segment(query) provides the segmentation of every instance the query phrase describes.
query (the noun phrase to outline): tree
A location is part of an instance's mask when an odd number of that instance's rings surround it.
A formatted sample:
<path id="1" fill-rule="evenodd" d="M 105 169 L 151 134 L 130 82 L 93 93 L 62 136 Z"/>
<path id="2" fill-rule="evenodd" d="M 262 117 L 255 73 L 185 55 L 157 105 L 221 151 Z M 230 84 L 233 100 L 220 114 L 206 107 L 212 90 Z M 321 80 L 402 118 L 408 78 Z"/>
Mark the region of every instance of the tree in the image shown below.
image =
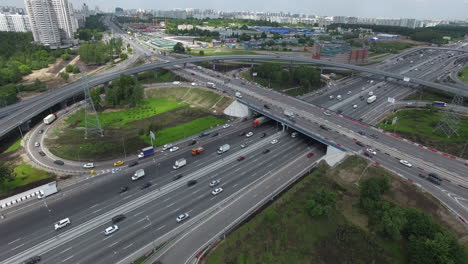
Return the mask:
<path id="1" fill-rule="evenodd" d="M 248 30 L 248 29 L 247 25 L 243 25 L 239 28 L 242 30 Z"/>
<path id="2" fill-rule="evenodd" d="M 185 49 L 182 43 L 178 42 L 174 45 L 173 50 L 176 53 L 184 53 L 185 51 Z"/>
<path id="3" fill-rule="evenodd" d="M 19 72 L 23 75 L 26 75 L 31 73 L 32 71 L 29 66 L 22 64 L 24 65 L 20 65 L 18 68 Z"/>
<path id="4" fill-rule="evenodd" d="M 99 88 L 95 88 L 90 90 L 90 97 L 93 103 L 96 110 L 97 111 L 101 111 L 103 107 L 102 107 L 100 94 L 101 92 Z"/>
<path id="5" fill-rule="evenodd" d="M 241 41 L 249 41 L 251 40 L 251 36 L 245 33 L 242 33 L 239 38 Z"/>
<path id="6" fill-rule="evenodd" d="M 264 32 L 262 32 L 260 37 L 263 39 L 266 39 L 267 38 L 267 34 Z"/>
<path id="7" fill-rule="evenodd" d="M 314 191 L 312 195 L 312 199 L 307 201 L 305 206 L 308 213 L 312 216 L 328 216 L 333 209 L 336 202 L 336 195 L 334 192 L 328 191 L 323 188 L 319 188 L 318 190 Z"/>
<path id="8" fill-rule="evenodd" d="M 401 237 L 401 232 L 403 229 L 407 222 L 404 209 L 399 207 L 395 206 L 390 209 L 384 212 L 380 222 L 381 228 L 382 233 L 394 240 L 399 240 Z"/>
<path id="9" fill-rule="evenodd" d="M 66 72 L 69 73 L 73 72 L 74 66 L 70 64 L 68 64 L 65 69 Z"/>
<path id="10" fill-rule="evenodd" d="M 3 185 L 5 182 L 13 179 L 15 175 L 13 169 L 4 162 L 0 162 L 0 185 Z"/>
<path id="11" fill-rule="evenodd" d="M 115 79 L 112 83 L 112 87 L 106 90 L 106 103 L 113 106 L 122 105 L 126 105 L 130 104 L 132 106 L 136 106 L 143 98 L 144 92 L 143 94 L 143 89 L 134 77 L 129 75 L 122 75 Z"/>
<path id="12" fill-rule="evenodd" d="M 131 54 L 133 51 L 134 50 L 130 47 L 128 47 L 127 50 L 127 52 Z"/>
<path id="13" fill-rule="evenodd" d="M 125 53 L 121 53 L 120 56 L 120 58 L 124 60 L 128 58 L 128 55 Z"/>
<path id="14" fill-rule="evenodd" d="M 69 78 L 69 74 L 65 72 L 61 72 L 60 75 L 61 78 L 66 82 L 68 82 Z"/>
<path id="15" fill-rule="evenodd" d="M 73 74 L 77 74 L 80 73 L 80 68 L 77 66 L 76 65 L 73 69 Z"/>
<path id="16" fill-rule="evenodd" d="M 203 50 L 200 50 L 199 53 L 200 56 L 204 56 L 205 55 Z"/>
<path id="17" fill-rule="evenodd" d="M 71 56 L 69 54 L 65 53 L 66 54 L 61 55 L 61 58 L 64 60 L 70 60 Z"/>

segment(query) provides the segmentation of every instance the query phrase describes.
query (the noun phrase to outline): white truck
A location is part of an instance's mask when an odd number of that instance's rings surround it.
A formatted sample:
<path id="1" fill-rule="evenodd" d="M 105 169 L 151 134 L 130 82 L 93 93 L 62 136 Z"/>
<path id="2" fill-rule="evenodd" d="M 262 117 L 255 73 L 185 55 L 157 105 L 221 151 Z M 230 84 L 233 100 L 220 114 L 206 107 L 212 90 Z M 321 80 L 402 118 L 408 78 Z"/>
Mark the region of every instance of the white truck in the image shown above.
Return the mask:
<path id="1" fill-rule="evenodd" d="M 57 188 L 56 181 L 54 181 L 42 186 L 43 188 L 39 190 L 38 195 L 37 193 L 37 198 L 40 199 L 44 198 L 45 197 L 49 196 L 58 192 Z"/>
<path id="2" fill-rule="evenodd" d="M 216 88 L 216 85 L 212 82 L 208 82 L 206 83 L 207 87 L 212 88 Z"/>
<path id="3" fill-rule="evenodd" d="M 56 121 L 57 115 L 55 114 L 50 114 L 43 119 L 44 124 L 48 125 L 52 123 L 55 119 Z"/>
<path id="4" fill-rule="evenodd" d="M 230 145 L 229 144 L 225 144 L 221 146 L 217 149 L 217 153 L 220 154 L 221 154 L 229 150 L 230 149 Z"/>
<path id="5" fill-rule="evenodd" d="M 242 98 L 242 96 L 240 92 L 236 92 L 235 95 L 237 98 Z"/>
<path id="6" fill-rule="evenodd" d="M 367 103 L 370 104 L 374 102 L 375 100 L 376 102 L 376 97 L 377 96 L 373 95 L 371 96 L 367 99 Z"/>
<path id="7" fill-rule="evenodd" d="M 182 167 L 186 165 L 186 159 L 184 158 L 182 158 L 176 161 L 175 162 L 174 167 L 173 165 L 173 169 L 177 169 Z"/>
<path id="8" fill-rule="evenodd" d="M 131 178 L 134 181 L 139 179 L 145 176 L 145 172 L 144 169 L 141 169 L 137 170 Z"/>

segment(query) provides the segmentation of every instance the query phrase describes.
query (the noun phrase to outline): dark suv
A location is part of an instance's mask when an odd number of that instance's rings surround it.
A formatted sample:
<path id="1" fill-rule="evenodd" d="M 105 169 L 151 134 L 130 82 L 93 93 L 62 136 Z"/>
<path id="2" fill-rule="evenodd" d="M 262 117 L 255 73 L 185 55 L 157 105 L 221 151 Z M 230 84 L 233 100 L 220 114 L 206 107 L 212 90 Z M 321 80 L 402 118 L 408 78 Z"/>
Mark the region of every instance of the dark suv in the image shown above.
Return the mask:
<path id="1" fill-rule="evenodd" d="M 41 261 L 41 257 L 39 256 L 35 256 L 33 257 L 32 257 L 24 262 L 22 263 L 27 264 L 35 264 Z"/>
<path id="2" fill-rule="evenodd" d="M 112 223 L 115 224 L 120 222 L 124 220 L 127 217 L 123 214 L 121 214 L 114 216 L 112 219 Z"/>

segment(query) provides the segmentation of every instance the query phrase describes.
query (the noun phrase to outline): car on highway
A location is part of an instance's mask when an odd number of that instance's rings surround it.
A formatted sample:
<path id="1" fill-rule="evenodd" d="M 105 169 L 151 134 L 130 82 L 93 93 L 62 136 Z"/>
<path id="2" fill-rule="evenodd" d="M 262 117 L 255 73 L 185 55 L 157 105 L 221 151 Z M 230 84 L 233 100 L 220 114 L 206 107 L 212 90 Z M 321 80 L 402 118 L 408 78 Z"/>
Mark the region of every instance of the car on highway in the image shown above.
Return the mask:
<path id="1" fill-rule="evenodd" d="M 347 94 L 349 95 L 353 92 L 350 91 L 348 91 Z"/>
<path id="2" fill-rule="evenodd" d="M 260 137 L 261 138 L 267 137 L 266 136 L 267 134 L 266 133 L 262 133 Z"/>
<path id="3" fill-rule="evenodd" d="M 35 147 L 39 147 L 40 145 L 40 143 L 39 142 L 35 142 L 34 145 Z"/>
<path id="4" fill-rule="evenodd" d="M 363 136 L 367 134 L 363 131 L 361 130 L 357 132 L 359 133 L 357 134 L 363 135 Z"/>
<path id="5" fill-rule="evenodd" d="M 182 83 L 178 81 L 174 81 L 173 84 L 178 85 Z"/>
<path id="6" fill-rule="evenodd" d="M 27 260 L 22 263 L 24 264 L 35 264 L 40 262 L 41 261 L 41 257 L 39 256 L 34 256 L 32 257 Z"/>
<path id="7" fill-rule="evenodd" d="M 113 166 L 120 166 L 124 164 L 124 161 L 120 160 L 115 162 L 114 162 Z"/>
<path id="8" fill-rule="evenodd" d="M 226 128 L 227 128 L 231 126 L 230 124 L 225 124 L 221 127 Z"/>
<path id="9" fill-rule="evenodd" d="M 327 110 L 328 111 L 324 111 L 323 114 L 327 116 L 330 116 L 331 114 L 331 112 Z"/>
<path id="10" fill-rule="evenodd" d="M 197 140 L 193 140 L 187 145 L 190 146 L 195 145 L 197 142 Z"/>
<path id="11" fill-rule="evenodd" d="M 41 134 L 45 131 L 42 129 L 41 130 L 40 129 L 38 133 Z"/>
<path id="12" fill-rule="evenodd" d="M 264 108 L 266 109 L 270 109 L 270 107 L 266 104 L 264 104 Z"/>
<path id="13" fill-rule="evenodd" d="M 87 169 L 94 168 L 94 163 L 87 163 L 82 166 Z"/>
<path id="14" fill-rule="evenodd" d="M 168 151 L 172 152 L 176 152 L 175 151 L 179 150 L 179 147 L 175 146 L 169 149 L 171 150 Z"/>
<path id="15" fill-rule="evenodd" d="M 380 138 L 379 137 L 379 136 L 375 134 L 371 134 L 370 137 L 376 139 Z"/>
<path id="16" fill-rule="evenodd" d="M 61 160 L 55 160 L 54 163 L 58 165 L 64 165 L 64 162 Z"/>
<path id="17" fill-rule="evenodd" d="M 191 83 L 192 86 L 196 86 L 198 84 L 194 82 Z"/>
<path id="18" fill-rule="evenodd" d="M 253 136 L 254 133 L 252 132 L 248 132 L 246 135 L 247 138 Z"/>
<path id="19" fill-rule="evenodd" d="M 190 180 L 187 182 L 187 186 L 190 187 L 196 184 L 197 184 L 197 180 Z"/>
<path id="20" fill-rule="evenodd" d="M 165 144 L 164 146 L 163 144 L 162 150 L 166 150 L 172 148 L 173 146 L 173 144 Z"/>
<path id="21" fill-rule="evenodd" d="M 216 180 L 212 180 L 209 184 L 210 187 L 213 187 L 219 184 L 220 182 L 220 180 L 218 179 Z"/>
<path id="22" fill-rule="evenodd" d="M 129 187 L 127 186 L 124 186 L 120 187 L 119 193 L 124 193 L 128 191 L 129 189 Z"/>
<path id="23" fill-rule="evenodd" d="M 412 166 L 412 164 L 405 160 L 400 160 L 399 162 L 403 165 L 411 168 Z"/>
<path id="24" fill-rule="evenodd" d="M 113 225 L 105 229 L 104 233 L 106 236 L 111 234 L 117 231 L 119 230 L 117 229 L 119 229 L 117 225 Z"/>
<path id="25" fill-rule="evenodd" d="M 329 128 L 324 125 L 320 125 L 319 127 L 324 130 L 329 130 Z"/>
<path id="26" fill-rule="evenodd" d="M 311 152 L 307 154 L 307 157 L 310 158 L 314 156 L 314 153 Z"/>
<path id="27" fill-rule="evenodd" d="M 115 224 L 116 224 L 124 220 L 127 217 L 123 214 L 121 214 L 114 216 L 112 219 L 112 223 Z"/>
<path id="28" fill-rule="evenodd" d="M 371 154 L 376 155 L 377 153 L 375 150 L 371 148 L 367 148 L 366 151 Z"/>
<path id="29" fill-rule="evenodd" d="M 215 189 L 211 192 L 213 194 L 211 195 L 215 195 L 214 196 L 222 192 L 224 190 L 220 187 Z"/>
<path id="30" fill-rule="evenodd" d="M 66 219 L 63 219 L 54 224 L 54 229 L 57 230 L 61 229 L 71 224 L 71 222 L 69 218 L 64 218 Z"/>
<path id="31" fill-rule="evenodd" d="M 355 109 L 358 107 L 355 103 L 353 106 L 354 110 Z"/>
<path id="32" fill-rule="evenodd" d="M 188 218 L 189 218 L 189 214 L 188 213 L 184 213 L 180 215 L 176 218 L 177 223 L 178 222 L 179 223 L 183 221 Z"/>
<path id="33" fill-rule="evenodd" d="M 275 144 L 279 142 L 278 141 L 277 139 L 274 139 L 270 141 L 271 144 Z"/>
<path id="34" fill-rule="evenodd" d="M 358 146 L 365 147 L 365 146 L 362 142 L 358 141 L 356 141 L 356 143 Z"/>
<path id="35" fill-rule="evenodd" d="M 39 155 L 43 157 L 47 155 L 43 152 L 41 151 L 37 152 L 39 153 Z"/>
<path id="36" fill-rule="evenodd" d="M 141 190 L 151 187 L 153 185 L 149 182 L 148 182 L 144 184 L 140 187 L 140 191 Z"/>
<path id="37" fill-rule="evenodd" d="M 246 132 L 241 132 L 240 131 L 239 136 L 245 136 L 246 134 Z"/>
<path id="38" fill-rule="evenodd" d="M 184 176 L 181 174 L 179 174 L 173 177 L 173 181 L 175 181 L 182 178 Z"/>
<path id="39" fill-rule="evenodd" d="M 266 149 L 261 153 L 266 154 L 270 152 L 270 150 L 268 149 Z"/>
<path id="40" fill-rule="evenodd" d="M 212 134 L 211 137 L 215 137 L 219 135 L 219 134 L 220 133 L 216 132 Z"/>
<path id="41" fill-rule="evenodd" d="M 241 161 L 245 159 L 245 157 L 243 156 L 239 156 L 237 159 L 237 161 Z"/>
<path id="42" fill-rule="evenodd" d="M 129 167 L 133 167 L 139 164 L 138 161 L 133 161 L 127 166 Z"/>

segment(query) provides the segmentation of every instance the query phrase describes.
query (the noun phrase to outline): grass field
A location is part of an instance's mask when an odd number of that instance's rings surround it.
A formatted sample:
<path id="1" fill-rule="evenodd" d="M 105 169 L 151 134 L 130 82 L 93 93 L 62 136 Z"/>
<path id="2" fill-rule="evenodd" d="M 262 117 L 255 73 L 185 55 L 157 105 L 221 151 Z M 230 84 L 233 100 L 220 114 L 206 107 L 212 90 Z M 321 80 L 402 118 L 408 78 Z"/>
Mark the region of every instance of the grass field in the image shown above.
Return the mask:
<path id="1" fill-rule="evenodd" d="M 468 67 L 465 67 L 463 71 L 461 72 L 460 76 L 460 80 L 465 81 L 463 82 L 468 82 Z"/>
<path id="2" fill-rule="evenodd" d="M 19 138 L 18 138 L 15 142 L 6 149 L 3 153 L 7 153 L 15 151 L 19 149 L 20 147 L 21 149 L 21 140 L 23 139 Z"/>
<path id="3" fill-rule="evenodd" d="M 16 176 L 12 181 L 6 181 L 4 184 L 0 185 L 0 194 L 5 192 L 27 184 L 32 183 L 44 179 L 55 177 L 55 175 L 45 171 L 37 169 L 29 165 L 25 164 L 22 164 L 14 168 L 14 172 Z"/>
<path id="4" fill-rule="evenodd" d="M 207 264 L 232 263 L 244 264 L 249 263 L 301 264 L 318 263 L 377 263 L 382 264 L 389 263 L 407 263 L 406 254 L 408 249 L 404 240 L 390 240 L 382 236 L 378 230 L 365 214 L 358 208 L 359 191 L 355 183 L 361 178 L 382 176 L 390 174 L 380 167 L 368 166 L 365 160 L 352 156 L 334 169 L 322 164 L 317 170 L 304 178 L 271 204 L 230 234 L 210 252 L 205 259 Z M 446 227 L 453 223 L 443 222 L 442 216 L 436 217 L 442 210 L 444 215 L 450 217 L 450 213 L 426 194 L 418 191 L 413 185 L 407 183 L 395 176 L 391 181 L 391 189 L 386 199 L 394 204 L 406 207 L 411 206 L 423 209 L 430 214 L 436 216 L 435 220 Z M 312 194 L 321 187 L 336 194 L 337 202 L 330 215 L 323 217 L 313 217 L 307 213 L 306 208 Z M 463 237 L 468 233 L 461 224 L 453 220 L 460 233 L 456 232 L 458 237 Z"/>
<path id="5" fill-rule="evenodd" d="M 257 83 L 265 87 L 269 87 L 277 91 L 282 92 L 283 92 L 288 95 L 293 96 L 299 96 L 313 91 L 315 89 L 310 90 L 306 88 L 302 87 L 298 87 L 295 89 L 289 89 L 293 87 L 289 86 L 284 86 L 279 84 L 279 83 L 258 77 L 252 77 L 250 73 L 251 72 L 241 72 L 241 77 L 247 80 L 252 82 Z"/>
<path id="6" fill-rule="evenodd" d="M 440 130 L 435 130 L 439 121 L 444 117 L 444 112 L 436 109 L 427 109 L 423 110 L 402 110 L 390 117 L 378 126 L 388 131 L 394 131 L 399 134 L 408 139 L 439 150 L 448 153 L 459 156 L 462 151 L 465 143 L 468 139 L 468 116 L 460 116 L 460 122 L 458 126 L 458 130 L 459 136 L 454 135 L 449 138 Z M 395 115 L 399 118 L 396 127 L 391 125 L 391 121 Z M 468 153 L 465 153 L 464 157 L 468 157 Z"/>
<path id="7" fill-rule="evenodd" d="M 217 118 L 213 116 L 209 116 L 201 118 L 173 127 L 166 128 L 158 131 L 156 134 L 156 138 L 155 145 L 159 146 L 182 139 L 189 136 L 197 134 L 212 127 L 223 124 L 226 122 L 224 119 Z M 140 137 L 149 145 L 151 142 L 149 136 L 145 135 Z"/>
<path id="8" fill-rule="evenodd" d="M 403 50 L 411 47 L 415 45 L 406 42 L 396 41 L 386 41 L 384 42 L 376 42 L 371 44 L 370 52 L 371 51 L 377 53 L 398 53 Z"/>
<path id="9" fill-rule="evenodd" d="M 99 117 L 102 127 L 122 127 L 129 123 L 134 121 L 139 120 L 153 116 L 159 114 L 181 107 L 186 106 L 186 104 L 180 103 L 176 101 L 163 98 L 149 98 L 143 100 L 140 105 L 134 108 L 120 111 L 104 113 L 99 113 Z M 67 118 L 67 124 L 74 124 L 77 126 L 84 126 L 84 110 L 81 110 Z"/>
<path id="10" fill-rule="evenodd" d="M 223 55 L 250 55 L 257 54 L 255 51 L 239 49 L 223 49 L 213 48 L 209 48 L 207 49 L 201 49 L 204 51 L 204 55 L 200 55 L 199 52 L 201 50 L 192 50 L 191 53 L 193 55 L 200 56 L 204 56 Z"/>
<path id="11" fill-rule="evenodd" d="M 414 100 L 435 101 L 441 101 L 449 103 L 451 102 L 454 96 L 453 94 L 447 93 L 446 92 L 431 88 L 425 88 L 422 92 L 418 92 L 410 95 L 403 100 Z M 464 106 L 468 106 L 468 98 L 464 98 L 463 104 Z"/>

